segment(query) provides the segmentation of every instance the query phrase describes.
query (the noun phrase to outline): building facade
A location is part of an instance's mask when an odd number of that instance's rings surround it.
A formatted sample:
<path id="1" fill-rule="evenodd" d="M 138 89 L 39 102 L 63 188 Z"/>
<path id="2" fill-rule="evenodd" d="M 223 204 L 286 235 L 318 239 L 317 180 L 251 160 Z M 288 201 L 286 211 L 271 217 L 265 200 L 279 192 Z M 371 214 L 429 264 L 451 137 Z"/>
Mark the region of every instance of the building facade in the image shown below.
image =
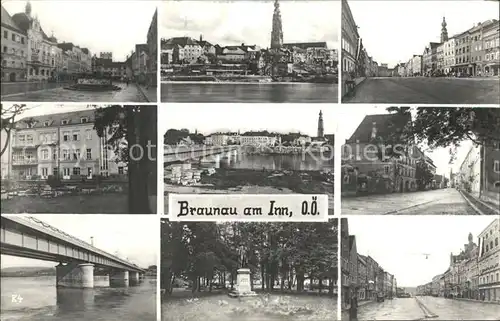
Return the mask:
<path id="1" fill-rule="evenodd" d="M 348 79 L 351 73 L 356 72 L 358 43 L 359 43 L 360 39 L 357 26 L 355 22 L 351 11 L 348 3 L 346 0 L 342 0 L 342 30 L 341 43 L 342 75 L 342 79 Z"/>
<path id="2" fill-rule="evenodd" d="M 158 60 L 157 39 L 157 10 L 155 10 L 147 35 L 148 57 L 147 66 L 148 84 L 152 86 L 157 86 L 157 66 Z"/>
<path id="3" fill-rule="evenodd" d="M 497 20 L 493 20 L 492 22 L 484 27 L 482 31 L 482 35 L 484 54 L 483 75 L 488 76 L 499 76 L 500 60 L 500 31 L 499 24 Z"/>
<path id="4" fill-rule="evenodd" d="M 26 32 L 17 26 L 8 12 L 7 12 L 2 5 L 1 10 L 1 14 L 2 52 L 2 82 L 8 82 L 25 81 L 27 77 L 26 72 L 26 63 L 28 51 L 28 40 Z"/>
<path id="5" fill-rule="evenodd" d="M 480 243 L 479 248 L 478 268 L 479 270 L 479 284 L 478 286 L 480 299 L 484 301 L 500 302 L 500 247 L 499 243 L 500 239 L 500 219 L 496 218 L 479 236 Z"/>
<path id="6" fill-rule="evenodd" d="M 118 160 L 107 144 L 107 137 L 98 137 L 94 127 L 94 112 L 85 110 L 75 112 L 45 115 L 20 119 L 15 126 L 15 131 L 11 133 L 10 150 L 10 178 L 17 180 L 23 180 L 46 179 L 50 176 L 56 176 L 62 179 L 79 179 L 83 177 L 91 178 L 96 175 L 108 176 L 114 174 L 126 174 L 126 164 Z"/>

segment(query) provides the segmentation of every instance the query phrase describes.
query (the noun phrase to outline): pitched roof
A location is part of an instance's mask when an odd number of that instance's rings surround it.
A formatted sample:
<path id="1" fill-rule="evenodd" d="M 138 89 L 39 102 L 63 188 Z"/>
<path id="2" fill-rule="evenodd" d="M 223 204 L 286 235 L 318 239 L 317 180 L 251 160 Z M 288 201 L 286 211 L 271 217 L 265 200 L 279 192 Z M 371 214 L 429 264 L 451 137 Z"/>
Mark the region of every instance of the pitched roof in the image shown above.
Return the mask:
<path id="1" fill-rule="evenodd" d="M 12 18 L 6 9 L 2 6 L 1 7 L 1 24 L 2 26 L 15 31 L 20 32 L 18 33 L 26 34 L 26 32 L 21 29 Z"/>
<path id="2" fill-rule="evenodd" d="M 355 237 L 354 235 L 350 235 L 349 238 L 349 249 L 351 250 L 352 248 L 355 243 Z"/>
<path id="3" fill-rule="evenodd" d="M 184 47 L 187 45 L 198 45 L 198 42 L 194 39 L 190 37 L 173 37 L 175 38 L 170 38 L 165 40 L 164 44 L 173 44 L 178 45 L 182 47 Z"/>
<path id="4" fill-rule="evenodd" d="M 367 115 L 359 125 L 355 132 L 353 133 L 348 141 L 352 143 L 358 140 L 361 142 L 369 142 L 372 140 L 371 137 L 374 124 L 377 130 L 377 137 L 387 138 L 396 130 L 402 130 L 411 119 L 411 115 L 401 115 L 396 113 L 394 114 L 385 114 Z"/>
<path id="5" fill-rule="evenodd" d="M 43 124 L 48 121 L 50 126 L 59 126 L 64 119 L 68 121 L 67 125 L 73 125 L 81 123 L 81 118 L 84 117 L 88 118 L 87 122 L 90 123 L 94 122 L 95 118 L 94 113 L 95 109 L 86 109 L 78 111 L 42 115 L 29 117 L 25 117 L 16 122 L 16 128 L 28 128 L 25 122 L 27 120 L 34 120 L 35 122 L 32 128 L 49 128 L 46 126 Z"/>
<path id="6" fill-rule="evenodd" d="M 298 47 L 303 49 L 312 48 L 327 48 L 327 43 L 325 42 L 306 42 L 304 43 L 287 43 L 283 44 L 283 47 L 289 48 Z"/>
<path id="7" fill-rule="evenodd" d="M 12 16 L 12 20 L 15 22 L 18 27 L 26 33 L 31 27 L 33 22 L 33 18 L 31 18 L 25 13 L 17 13 Z M 42 34 L 43 39 L 46 40 L 51 41 L 51 40 L 46 34 L 40 24 L 40 30 Z"/>

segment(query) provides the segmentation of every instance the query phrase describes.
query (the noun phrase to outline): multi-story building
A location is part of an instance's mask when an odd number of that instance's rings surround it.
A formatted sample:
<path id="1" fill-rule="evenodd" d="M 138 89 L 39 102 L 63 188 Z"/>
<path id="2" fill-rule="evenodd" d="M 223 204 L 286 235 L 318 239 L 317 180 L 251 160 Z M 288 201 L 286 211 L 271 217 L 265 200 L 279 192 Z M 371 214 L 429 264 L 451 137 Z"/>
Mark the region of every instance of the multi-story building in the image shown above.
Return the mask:
<path id="1" fill-rule="evenodd" d="M 359 277 L 358 270 L 358 256 L 356 243 L 356 239 L 355 235 L 349 235 L 348 243 L 349 247 L 349 286 L 350 292 L 349 290 L 349 295 L 356 294 L 358 290 L 358 281 Z"/>
<path id="2" fill-rule="evenodd" d="M 485 25 L 482 31 L 482 35 L 484 54 L 484 61 L 483 66 L 484 71 L 483 75 L 492 76 L 499 76 L 500 60 L 500 29 L 498 20 L 493 20 L 491 24 Z"/>
<path id="3" fill-rule="evenodd" d="M 350 272 L 351 274 L 350 263 L 350 254 L 349 233 L 348 222 L 347 218 L 341 218 L 341 224 L 340 228 L 341 236 L 340 234 L 341 240 L 341 284 L 342 288 L 341 295 L 341 304 L 342 308 L 347 307 L 350 303 L 351 293 L 351 289 L 350 285 L 351 283 L 351 279 Z"/>
<path id="4" fill-rule="evenodd" d="M 470 149 L 462 163 L 460 167 L 459 176 L 460 174 L 460 188 L 465 191 L 477 197 L 479 197 L 481 189 L 481 147 L 473 145 Z"/>
<path id="5" fill-rule="evenodd" d="M 407 151 L 399 151 L 400 156 L 390 155 L 381 155 L 378 151 L 385 148 L 382 142 L 390 139 L 391 132 L 398 128 L 403 129 L 411 120 L 411 116 L 401 116 L 397 114 L 383 114 L 379 115 L 367 115 L 343 147 L 342 154 L 342 158 L 348 164 L 356 168 L 358 173 L 384 181 L 386 191 L 390 192 L 395 191 L 403 192 L 416 190 L 417 186 L 416 177 L 416 167 L 418 162 L 423 159 L 424 155 L 420 152 L 416 146 L 410 146 Z"/>
<path id="6" fill-rule="evenodd" d="M 32 10 L 30 2 L 28 1 L 25 8 L 25 12 L 15 14 L 11 17 L 15 23 L 27 36 L 27 55 L 26 59 L 27 69 L 27 80 L 46 80 L 55 77 L 55 58 L 52 54 L 52 47 L 56 46 L 57 40 L 52 36 L 49 38 L 42 28 L 40 22 L 37 17 L 32 17 Z"/>
<path id="7" fill-rule="evenodd" d="M 1 178 L 4 179 L 9 178 L 11 175 L 11 164 L 12 166 L 11 159 L 11 148 L 7 148 L 10 146 L 10 142 L 9 133 L 3 128 L 1 129 L 0 130 L 0 148 L 2 148 L 3 152 L 3 154 L 1 154 Z M 5 146 L 5 151 L 4 149 Z"/>
<path id="8" fill-rule="evenodd" d="M 32 179 L 36 178 L 47 179 L 51 174 L 64 179 L 79 179 L 83 176 L 90 178 L 96 175 L 124 174 L 127 166 L 122 162 L 118 162 L 113 152 L 109 150 L 107 143 L 108 137 L 98 137 L 94 127 L 94 112 L 89 110 L 45 115 L 26 118 L 17 121 L 11 139 L 9 147 L 11 156 L 11 178 L 16 179 Z"/>
<path id="9" fill-rule="evenodd" d="M 27 77 L 26 72 L 26 62 L 28 51 L 28 40 L 26 31 L 19 28 L 5 8 L 2 5 L 1 10 L 1 15 L 2 49 L 1 53 L 2 57 L 2 82 L 6 82 L 25 81 Z"/>
<path id="10" fill-rule="evenodd" d="M 240 139 L 240 143 L 241 145 L 254 146 L 272 146 L 278 143 L 279 142 L 279 138 L 275 136 L 268 136 L 256 135 L 245 133 L 241 135 Z"/>
<path id="11" fill-rule="evenodd" d="M 412 60 L 411 58 L 412 64 L 412 76 L 419 76 L 423 74 L 423 62 L 422 55 L 413 55 Z"/>
<path id="12" fill-rule="evenodd" d="M 361 300 L 360 301 L 369 299 L 368 295 L 368 283 L 367 264 L 365 259 L 362 255 L 358 253 L 358 260 L 357 264 L 358 276 L 358 281 L 357 285 L 358 293 L 358 300 Z"/>
<path id="13" fill-rule="evenodd" d="M 352 73 L 356 71 L 357 60 L 357 56 L 358 44 L 360 40 L 360 37 L 358 32 L 358 28 L 355 22 L 351 11 L 348 3 L 346 0 L 342 0 L 342 26 L 341 47 L 342 51 L 341 55 L 342 65 L 342 79 L 348 79 Z"/>
<path id="14" fill-rule="evenodd" d="M 162 50 L 164 45 L 165 49 L 171 48 L 172 52 L 172 63 L 177 64 L 188 63 L 201 57 L 204 53 L 204 49 L 200 46 L 196 40 L 189 37 L 176 37 L 165 40 L 162 44 Z"/>
<path id="15" fill-rule="evenodd" d="M 441 74 L 445 72 L 445 68 L 444 43 L 439 43 L 436 49 L 436 56 L 437 62 L 436 67 L 436 71 Z"/>
<path id="16" fill-rule="evenodd" d="M 472 72 L 472 76 L 481 76 L 483 72 L 484 47 L 483 45 L 482 34 L 483 27 L 482 22 L 478 24 L 469 30 L 470 40 L 470 61 L 473 65 Z"/>
<path id="17" fill-rule="evenodd" d="M 422 69 L 421 74 L 424 75 L 430 75 L 436 72 L 438 68 L 438 47 L 442 44 L 434 42 L 430 42 L 428 47 L 426 47 L 422 56 Z"/>
<path id="18" fill-rule="evenodd" d="M 148 57 L 147 66 L 148 84 L 152 86 L 157 86 L 157 63 L 158 59 L 157 42 L 157 10 L 155 10 L 147 35 Z"/>
<path id="19" fill-rule="evenodd" d="M 367 290 L 367 299 L 374 300 L 376 299 L 376 287 L 377 273 L 379 269 L 379 265 L 378 264 L 372 257 L 368 256 L 364 256 L 366 262 L 367 270 L 368 287 Z"/>
<path id="20" fill-rule="evenodd" d="M 479 255 L 478 259 L 479 279 L 479 295 L 480 299 L 485 301 L 500 302 L 500 233 L 500 219 L 496 218 L 479 236 Z"/>
<path id="21" fill-rule="evenodd" d="M 456 63 L 456 52 L 455 48 L 457 40 L 455 37 L 451 37 L 446 41 L 444 43 L 444 73 L 446 74 L 451 73 Z"/>
<path id="22" fill-rule="evenodd" d="M 465 74 L 472 75 L 474 69 L 474 65 L 471 61 L 471 41 L 469 30 L 465 31 L 460 34 L 455 36 L 456 40 L 455 45 L 455 64 L 453 67 L 453 71 L 459 74 Z"/>
<path id="23" fill-rule="evenodd" d="M 440 281 L 442 277 L 442 275 L 438 275 L 434 277 L 433 276 L 432 282 L 432 286 L 431 293 L 432 295 L 437 297 L 441 291 L 441 287 L 440 289 L 441 284 Z"/>

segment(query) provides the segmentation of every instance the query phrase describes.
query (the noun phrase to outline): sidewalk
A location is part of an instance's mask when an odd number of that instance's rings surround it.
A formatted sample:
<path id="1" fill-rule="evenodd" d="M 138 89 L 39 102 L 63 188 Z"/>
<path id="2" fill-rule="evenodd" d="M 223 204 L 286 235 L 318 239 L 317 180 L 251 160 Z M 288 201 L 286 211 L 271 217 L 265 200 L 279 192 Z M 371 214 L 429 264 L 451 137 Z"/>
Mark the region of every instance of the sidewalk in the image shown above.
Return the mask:
<path id="1" fill-rule="evenodd" d="M 366 77 L 359 77 L 354 79 L 354 87 L 353 91 L 368 78 Z M 346 85 L 345 80 L 342 80 L 342 97 L 343 97 L 350 94 L 352 92 L 347 91 L 346 88 L 347 88 Z"/>
<path id="2" fill-rule="evenodd" d="M 140 92 L 145 96 L 149 103 L 150 102 L 157 102 L 157 88 L 159 87 L 152 87 L 146 88 L 146 86 L 140 85 L 136 83 L 136 85 Z"/>
<path id="3" fill-rule="evenodd" d="M 500 301 L 485 301 L 473 299 L 461 298 L 455 298 L 451 300 L 455 300 L 464 301 L 472 302 L 488 304 L 493 304 L 500 305 Z"/>
<path id="4" fill-rule="evenodd" d="M 478 195 L 476 196 L 463 190 L 459 190 L 459 191 L 472 208 L 480 214 L 483 215 L 500 215 L 500 211 L 497 206 L 487 201 L 481 200 L 482 196 L 481 197 Z"/>
<path id="5" fill-rule="evenodd" d="M 342 308 L 341 315 L 341 320 L 344 321 L 348 321 L 350 320 L 349 313 L 350 306 L 349 305 L 346 307 Z M 374 300 L 367 300 L 363 301 L 359 301 L 358 304 L 358 309 L 362 307 L 363 306 L 377 302 Z"/>

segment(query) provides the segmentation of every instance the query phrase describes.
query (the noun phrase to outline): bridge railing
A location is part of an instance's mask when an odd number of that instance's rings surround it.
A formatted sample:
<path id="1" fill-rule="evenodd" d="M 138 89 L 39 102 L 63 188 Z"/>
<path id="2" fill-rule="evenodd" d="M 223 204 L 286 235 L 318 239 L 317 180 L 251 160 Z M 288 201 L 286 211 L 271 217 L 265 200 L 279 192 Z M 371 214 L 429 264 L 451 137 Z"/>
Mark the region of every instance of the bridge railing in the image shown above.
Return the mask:
<path id="1" fill-rule="evenodd" d="M 28 226 L 29 227 L 48 234 L 70 244 L 75 244 L 85 249 L 85 250 L 92 251 L 106 257 L 111 260 L 116 261 L 124 265 L 140 270 L 144 270 L 130 262 L 124 260 L 116 256 L 99 249 L 90 244 L 71 235 L 55 227 L 36 218 L 31 216 L 23 217 L 4 216 L 2 217 L 13 221 L 19 224 Z M 48 229 L 50 231 L 42 230 L 44 229 Z"/>

